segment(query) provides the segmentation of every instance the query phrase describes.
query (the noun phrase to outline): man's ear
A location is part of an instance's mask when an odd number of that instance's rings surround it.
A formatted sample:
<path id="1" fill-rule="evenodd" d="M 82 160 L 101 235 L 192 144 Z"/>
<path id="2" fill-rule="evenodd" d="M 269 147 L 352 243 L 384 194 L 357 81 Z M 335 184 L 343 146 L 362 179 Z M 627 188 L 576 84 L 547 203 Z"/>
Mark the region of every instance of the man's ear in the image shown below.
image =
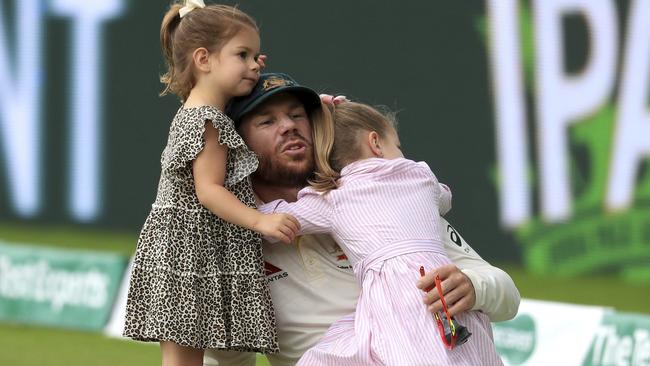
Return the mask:
<path id="1" fill-rule="evenodd" d="M 368 134 L 368 145 L 371 151 L 375 157 L 383 158 L 383 153 L 381 148 L 380 137 L 376 131 L 373 131 Z"/>
<path id="2" fill-rule="evenodd" d="M 194 65 L 199 71 L 206 72 L 210 72 L 210 53 L 205 47 L 199 47 L 192 53 L 192 57 Z"/>

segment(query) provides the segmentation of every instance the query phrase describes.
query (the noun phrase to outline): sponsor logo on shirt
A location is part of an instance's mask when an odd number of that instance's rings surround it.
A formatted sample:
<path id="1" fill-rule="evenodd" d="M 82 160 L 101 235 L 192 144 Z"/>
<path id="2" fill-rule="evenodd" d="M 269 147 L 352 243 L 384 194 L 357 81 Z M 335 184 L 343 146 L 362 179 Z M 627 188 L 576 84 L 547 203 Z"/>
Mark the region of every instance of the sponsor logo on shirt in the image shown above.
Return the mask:
<path id="1" fill-rule="evenodd" d="M 465 242 L 464 241 L 457 231 L 450 225 L 452 224 L 447 223 L 447 225 L 446 230 L 448 235 L 448 239 L 459 247 L 461 247 L 466 253 L 470 253 L 470 249 L 469 245 Z"/>
<path id="2" fill-rule="evenodd" d="M 346 255 L 337 244 L 336 246 L 331 248 L 333 250 L 329 250 L 327 251 L 331 254 L 335 261 L 337 267 L 341 269 L 351 269 L 352 267 Z"/>
<path id="3" fill-rule="evenodd" d="M 288 276 L 288 273 L 270 263 L 265 261 L 265 275 L 269 283 L 279 279 L 284 278 Z"/>

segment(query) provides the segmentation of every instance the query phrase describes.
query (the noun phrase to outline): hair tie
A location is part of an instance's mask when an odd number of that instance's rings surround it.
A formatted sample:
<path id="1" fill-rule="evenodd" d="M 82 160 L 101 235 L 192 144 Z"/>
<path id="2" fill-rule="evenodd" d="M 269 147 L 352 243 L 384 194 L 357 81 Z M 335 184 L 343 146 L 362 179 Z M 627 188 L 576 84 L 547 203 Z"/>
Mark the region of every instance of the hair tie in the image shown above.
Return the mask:
<path id="1" fill-rule="evenodd" d="M 345 97 L 347 96 L 341 95 L 335 96 L 327 94 L 320 94 L 321 101 L 325 104 L 329 105 L 333 108 L 342 103 L 350 101 Z"/>
<path id="2" fill-rule="evenodd" d="M 186 15 L 193 10 L 197 8 L 205 8 L 206 6 L 203 0 L 186 0 L 185 5 L 179 11 L 180 18 L 182 18 Z"/>

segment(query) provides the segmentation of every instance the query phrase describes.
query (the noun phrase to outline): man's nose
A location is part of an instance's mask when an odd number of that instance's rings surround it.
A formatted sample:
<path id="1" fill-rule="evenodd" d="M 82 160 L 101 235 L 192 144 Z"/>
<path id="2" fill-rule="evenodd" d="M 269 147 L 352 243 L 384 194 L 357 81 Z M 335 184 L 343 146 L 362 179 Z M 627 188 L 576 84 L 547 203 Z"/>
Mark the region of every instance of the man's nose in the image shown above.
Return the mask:
<path id="1" fill-rule="evenodd" d="M 296 124 L 294 120 L 288 115 L 285 114 L 280 117 L 279 122 L 282 135 L 283 134 L 296 129 Z"/>

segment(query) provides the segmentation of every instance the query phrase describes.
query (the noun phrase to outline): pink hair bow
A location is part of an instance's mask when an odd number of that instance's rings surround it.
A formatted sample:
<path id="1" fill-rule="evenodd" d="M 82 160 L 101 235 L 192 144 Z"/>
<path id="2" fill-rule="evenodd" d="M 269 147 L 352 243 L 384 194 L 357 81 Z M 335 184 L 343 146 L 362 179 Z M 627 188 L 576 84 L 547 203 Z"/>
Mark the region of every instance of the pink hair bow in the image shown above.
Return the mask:
<path id="1" fill-rule="evenodd" d="M 319 94 L 322 103 L 333 106 L 349 101 L 346 96 L 341 95 L 335 96 L 327 94 Z"/>

